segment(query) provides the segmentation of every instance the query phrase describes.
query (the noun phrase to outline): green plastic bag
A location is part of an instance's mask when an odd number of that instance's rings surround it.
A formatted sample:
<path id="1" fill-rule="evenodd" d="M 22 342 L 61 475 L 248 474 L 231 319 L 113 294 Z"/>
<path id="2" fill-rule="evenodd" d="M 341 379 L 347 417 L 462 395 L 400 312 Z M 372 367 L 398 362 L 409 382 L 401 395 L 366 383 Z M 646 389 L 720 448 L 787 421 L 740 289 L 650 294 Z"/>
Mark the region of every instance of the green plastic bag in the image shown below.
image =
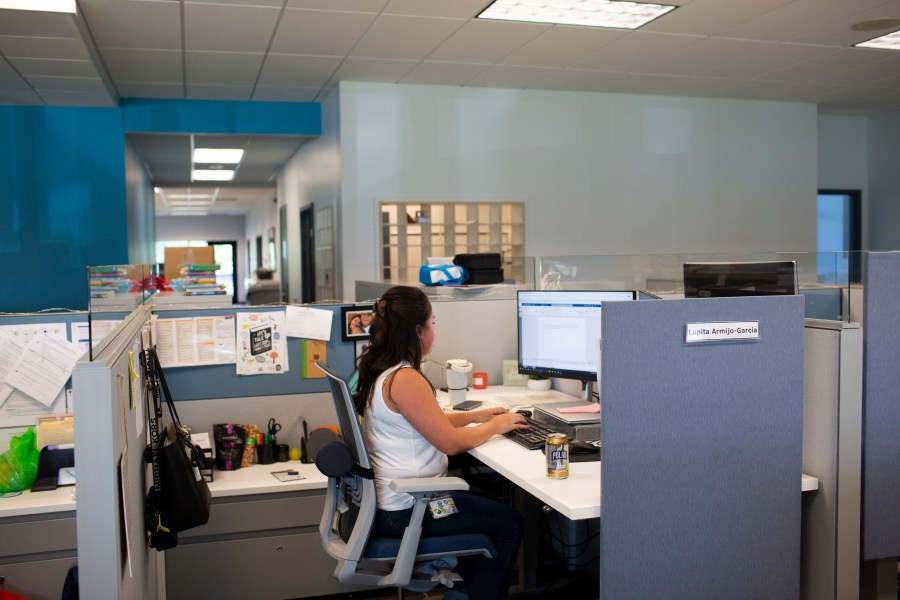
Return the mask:
<path id="1" fill-rule="evenodd" d="M 34 482 L 37 472 L 39 453 L 36 446 L 36 438 L 33 428 L 29 428 L 26 432 L 21 435 L 12 438 L 9 449 L 0 456 L 0 493 L 21 491 L 29 489 Z"/>

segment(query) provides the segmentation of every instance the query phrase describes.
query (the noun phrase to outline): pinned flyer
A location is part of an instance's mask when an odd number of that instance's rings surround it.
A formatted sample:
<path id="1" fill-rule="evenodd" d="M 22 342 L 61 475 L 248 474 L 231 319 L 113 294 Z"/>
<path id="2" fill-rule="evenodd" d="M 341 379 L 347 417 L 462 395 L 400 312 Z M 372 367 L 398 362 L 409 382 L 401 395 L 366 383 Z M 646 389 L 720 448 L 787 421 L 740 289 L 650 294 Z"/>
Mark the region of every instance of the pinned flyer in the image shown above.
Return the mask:
<path id="1" fill-rule="evenodd" d="M 740 322 L 687 323 L 685 343 L 711 342 L 759 340 L 759 321 L 743 321 Z"/>
<path id="2" fill-rule="evenodd" d="M 286 336 L 317 340 L 330 341 L 333 316 L 333 311 L 308 307 L 286 306 Z"/>
<path id="3" fill-rule="evenodd" d="M 238 375 L 277 374 L 286 372 L 288 366 L 286 337 L 284 331 L 284 312 L 278 311 L 250 313 L 241 312 L 237 313 L 238 348 L 238 359 L 236 363 L 236 371 Z"/>

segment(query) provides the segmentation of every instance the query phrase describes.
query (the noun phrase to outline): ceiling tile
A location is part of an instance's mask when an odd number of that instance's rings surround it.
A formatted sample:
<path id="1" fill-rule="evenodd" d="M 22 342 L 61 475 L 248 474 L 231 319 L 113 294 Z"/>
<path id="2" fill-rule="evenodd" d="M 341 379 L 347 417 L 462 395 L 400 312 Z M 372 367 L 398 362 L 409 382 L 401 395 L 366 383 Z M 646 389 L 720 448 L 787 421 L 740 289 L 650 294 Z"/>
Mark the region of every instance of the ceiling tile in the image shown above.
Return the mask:
<path id="1" fill-rule="evenodd" d="M 217 52 L 185 52 L 185 59 L 186 81 L 189 88 L 195 84 L 234 86 L 253 86 L 259 73 L 264 55 L 251 53 Z"/>
<path id="2" fill-rule="evenodd" d="M 800 83 L 802 84 L 790 85 L 771 91 L 761 97 L 772 100 L 799 102 L 816 103 L 819 99 L 833 95 L 839 91 L 842 87 L 811 83 Z"/>
<path id="3" fill-rule="evenodd" d="M 29 89 L 25 81 L 15 69 L 6 61 L 0 58 L 0 88 L 5 89 Z"/>
<path id="4" fill-rule="evenodd" d="M 73 15 L 64 13 L 0 9 L 0 35 L 20 36 L 24 34 L 37 37 L 81 39 Z"/>
<path id="5" fill-rule="evenodd" d="M 446 0 L 390 0 L 383 12 L 387 14 L 394 14 L 439 17 L 449 17 L 467 19 L 474 18 L 484 10 L 490 0 L 454 0 L 450 3 Z"/>
<path id="6" fill-rule="evenodd" d="M 313 88 L 284 86 L 266 86 L 258 85 L 251 99 L 258 101 L 289 102 L 313 102 L 322 88 L 317 87 Z"/>
<path id="7" fill-rule="evenodd" d="M 65 91 L 39 91 L 40 95 L 48 105 L 57 106 L 90 107 L 116 107 L 116 102 L 104 93 L 84 93 Z"/>
<path id="8" fill-rule="evenodd" d="M 877 50 L 854 49 L 839 50 L 817 58 L 766 73 L 764 78 L 768 80 L 789 82 L 794 83 L 808 82 L 846 70 L 861 67 L 871 60 L 873 55 L 882 56 Z"/>
<path id="9" fill-rule="evenodd" d="M 174 83 L 180 86 L 184 78 L 181 52 L 172 50 L 110 49 L 102 52 L 105 64 L 112 79 L 118 83 L 123 82 L 137 82 Z"/>
<path id="10" fill-rule="evenodd" d="M 486 64 L 458 63 L 445 62 L 425 61 L 417 66 L 399 82 L 409 84 L 464 85 L 490 66 Z"/>
<path id="11" fill-rule="evenodd" d="M 822 57 L 835 52 L 834 48 L 781 43 L 766 43 L 752 52 L 736 57 L 718 67 L 708 68 L 701 73 L 707 76 L 733 78 L 750 78 L 762 76 L 769 72 Z"/>
<path id="12" fill-rule="evenodd" d="M 871 2 L 863 2 L 858 5 L 859 11 L 854 11 L 824 25 L 804 32 L 788 39 L 794 42 L 812 44 L 818 44 L 847 47 L 863 42 L 883 34 L 891 32 L 891 28 L 872 32 L 851 30 L 851 26 L 858 22 L 887 17 L 900 17 L 900 0 L 895 0 L 886 3 L 882 0 L 877 5 L 870 8 L 866 8 Z"/>
<path id="13" fill-rule="evenodd" d="M 746 55 L 752 55 L 767 48 L 770 44 L 754 41 L 707 38 L 642 66 L 638 66 L 634 71 L 651 74 L 690 76 L 716 69 Z"/>
<path id="14" fill-rule="evenodd" d="M 344 56 L 349 53 L 359 38 L 374 20 L 375 16 L 371 14 L 349 13 L 309 10 L 289 10 L 284 12 L 274 37 L 270 52 L 289 54 L 326 55 Z"/>
<path id="15" fill-rule="evenodd" d="M 76 59 L 89 60 L 90 56 L 81 39 L 51 38 L 16 36 L 0 36 L 0 51 L 7 57 L 37 58 L 52 59 Z"/>
<path id="16" fill-rule="evenodd" d="M 27 77 L 28 82 L 39 92 L 50 91 L 82 92 L 95 93 L 105 93 L 106 89 L 102 81 L 99 77 L 62 77 L 40 76 Z"/>
<path id="17" fill-rule="evenodd" d="M 638 68 L 651 62 L 665 57 L 676 51 L 703 40 L 704 37 L 667 34 L 660 34 L 639 31 L 630 33 L 570 66 L 577 68 L 610 71 L 627 71 Z"/>
<path id="18" fill-rule="evenodd" d="M 689 4 L 679 7 L 641 28 L 644 31 L 704 35 L 714 35 L 721 31 L 762 15 L 794 0 L 755 0 L 751 2 L 744 0 L 695 0 Z M 667 4 L 667 0 L 662 0 L 662 4 Z"/>
<path id="19" fill-rule="evenodd" d="M 180 99 L 184 98 L 184 86 L 181 84 L 169 83 L 149 83 L 143 82 L 137 83 L 127 82 L 121 83 L 117 82 L 117 89 L 120 95 L 124 98 L 169 98 Z"/>
<path id="20" fill-rule="evenodd" d="M 502 64 L 554 67 L 565 67 L 581 59 L 625 35 L 624 31 L 620 30 L 585 27 L 553 26 L 506 56 L 498 62 Z"/>
<path id="21" fill-rule="evenodd" d="M 608 80 L 617 76 L 616 74 L 597 71 L 593 71 L 572 69 L 560 69 L 552 73 L 548 76 L 534 83 L 529 87 L 534 89 L 555 90 L 590 91 L 596 89 L 597 86 Z"/>
<path id="22" fill-rule="evenodd" d="M 85 6 L 85 15 L 95 42 L 98 47 L 165 49 L 181 50 L 181 11 L 179 3 L 161 2 L 141 2 L 133 0 L 120 0 L 116 2 L 93 2 Z"/>
<path id="23" fill-rule="evenodd" d="M 879 4 L 883 4 L 885 0 L 795 0 L 780 7 L 721 32 L 722 36 L 750 39 L 777 41 L 795 40 L 805 32 L 812 31 L 844 17 Z"/>
<path id="24" fill-rule="evenodd" d="M 507 65 L 497 65 L 485 71 L 469 82 L 468 86 L 507 88 L 528 88 L 553 73 L 556 69 L 540 67 L 526 67 Z"/>
<path id="25" fill-rule="evenodd" d="M 207 85 L 205 84 L 194 84 L 188 83 L 187 88 L 187 99 L 220 100 L 247 101 L 250 100 L 253 90 L 252 86 Z"/>
<path id="26" fill-rule="evenodd" d="M 417 65 L 417 61 L 379 60 L 381 59 L 349 58 L 342 63 L 332 80 L 341 81 L 360 81 L 389 82 L 394 83 L 400 80 Z"/>
<path id="27" fill-rule="evenodd" d="M 462 25 L 465 21 L 453 19 L 399 16 L 379 16 L 361 38 L 351 52 L 351 56 L 358 57 L 390 59 L 411 59 L 419 60 L 428 54 Z"/>
<path id="28" fill-rule="evenodd" d="M 477 20 L 468 22 L 448 39 L 430 55 L 428 59 L 454 62 L 493 63 L 498 62 L 553 26 L 540 24 Z"/>
<path id="29" fill-rule="evenodd" d="M 185 4 L 190 4 L 194 3 L 199 4 L 231 5 L 252 6 L 275 8 L 280 9 L 284 3 L 283 0 L 202 0 L 196 1 L 190 0 L 186 0 Z"/>
<path id="30" fill-rule="evenodd" d="M 0 104 L 31 105 L 43 105 L 44 101 L 37 93 L 29 89 L 6 89 L 5 84 L 0 91 Z"/>
<path id="31" fill-rule="evenodd" d="M 343 60 L 337 57 L 315 56 L 304 56 L 277 54 L 269 54 L 265 60 L 257 86 L 283 86 L 307 88 L 319 88 L 326 83 Z"/>
<path id="32" fill-rule="evenodd" d="M 835 84 L 839 85 L 856 86 L 876 83 L 881 80 L 895 76 L 900 72 L 900 53 L 885 53 L 883 58 L 875 62 L 870 62 L 816 79 L 817 83 Z"/>
<path id="33" fill-rule="evenodd" d="M 288 0 L 287 5 L 288 8 L 314 9 L 340 11 L 362 12 L 377 13 L 381 11 L 389 0 Z"/>
<path id="34" fill-rule="evenodd" d="M 8 57 L 9 62 L 25 77 L 36 76 L 75 77 L 97 77 L 98 73 L 92 62 L 83 60 L 70 60 L 23 58 Z"/>
<path id="35" fill-rule="evenodd" d="M 755 80 L 722 80 L 726 81 L 717 91 L 717 95 L 721 97 L 738 98 L 756 99 L 790 85 L 782 82 L 778 82 Z"/>
<path id="36" fill-rule="evenodd" d="M 184 3 L 185 51 L 196 51 L 265 52 L 269 47 L 281 10 L 269 7 L 225 6 Z"/>

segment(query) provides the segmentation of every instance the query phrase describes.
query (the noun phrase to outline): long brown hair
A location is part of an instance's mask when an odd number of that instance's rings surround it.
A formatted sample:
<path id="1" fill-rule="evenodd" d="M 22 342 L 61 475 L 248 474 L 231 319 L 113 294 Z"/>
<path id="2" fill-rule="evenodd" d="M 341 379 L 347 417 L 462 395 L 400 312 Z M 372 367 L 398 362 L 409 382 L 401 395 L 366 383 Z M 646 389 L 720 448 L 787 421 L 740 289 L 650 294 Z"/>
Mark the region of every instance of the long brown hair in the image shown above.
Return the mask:
<path id="1" fill-rule="evenodd" d="M 396 286 L 386 291 L 379 301 L 373 306 L 373 318 L 370 328 L 370 343 L 358 359 L 357 366 L 359 377 L 357 390 L 353 397 L 355 407 L 360 415 L 364 414 L 365 409 L 371 399 L 377 379 L 384 371 L 401 363 L 406 362 L 421 374 L 422 353 L 423 351 L 419 335 L 421 326 L 425 326 L 432 313 L 431 303 L 421 289 L 405 286 Z M 387 386 L 389 391 L 392 382 L 393 374 Z"/>

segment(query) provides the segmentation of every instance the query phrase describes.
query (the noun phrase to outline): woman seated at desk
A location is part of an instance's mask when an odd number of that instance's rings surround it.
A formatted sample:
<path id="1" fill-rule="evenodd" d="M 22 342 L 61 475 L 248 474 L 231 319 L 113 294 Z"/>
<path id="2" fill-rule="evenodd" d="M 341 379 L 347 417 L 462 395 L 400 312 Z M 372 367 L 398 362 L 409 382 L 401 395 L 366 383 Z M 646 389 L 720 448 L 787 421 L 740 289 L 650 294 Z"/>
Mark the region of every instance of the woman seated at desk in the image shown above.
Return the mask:
<path id="1" fill-rule="evenodd" d="M 423 357 L 430 352 L 435 339 L 434 318 L 429 300 L 419 288 L 399 286 L 388 290 L 375 305 L 369 345 L 358 360 L 359 384 L 354 400 L 357 411 L 364 416 L 364 433 L 375 475 L 378 509 L 372 534 L 378 537 L 401 537 L 410 519 L 414 500 L 409 494 L 393 492 L 388 486 L 391 479 L 406 477 L 431 477 L 447 475 L 448 455 L 464 453 L 495 435 L 526 426 L 524 418 L 503 408 L 496 408 L 447 414 L 438 405 L 433 387 L 420 370 Z M 457 570 L 464 580 L 445 593 L 444 598 L 482 598 L 492 600 L 506 598 L 524 528 L 523 518 L 515 509 L 474 493 L 452 492 L 458 513 L 437 519 L 426 513 L 422 526 L 422 537 L 428 537 L 481 532 L 492 539 L 499 554 L 493 560 L 480 556 L 460 557 Z M 480 423 L 474 427 L 465 427 L 472 423 Z"/>

